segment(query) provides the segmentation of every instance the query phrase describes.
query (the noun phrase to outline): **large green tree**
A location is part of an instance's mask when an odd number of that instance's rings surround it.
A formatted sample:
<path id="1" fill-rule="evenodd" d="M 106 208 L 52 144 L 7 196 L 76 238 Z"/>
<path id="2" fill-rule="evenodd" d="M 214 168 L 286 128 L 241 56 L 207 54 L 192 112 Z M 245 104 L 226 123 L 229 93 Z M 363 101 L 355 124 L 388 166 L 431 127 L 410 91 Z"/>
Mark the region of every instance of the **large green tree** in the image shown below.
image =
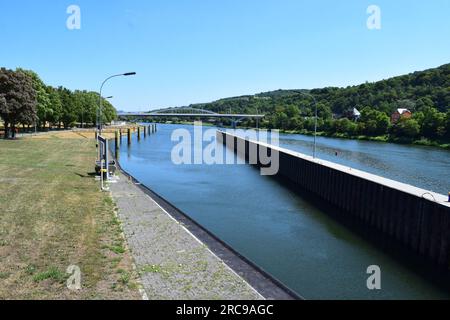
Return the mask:
<path id="1" fill-rule="evenodd" d="M 62 105 L 61 121 L 65 129 L 68 129 L 69 127 L 74 125 L 78 118 L 78 113 L 79 115 L 77 103 L 73 92 L 68 89 L 63 87 L 59 87 L 58 92 Z"/>
<path id="2" fill-rule="evenodd" d="M 18 69 L 18 71 L 22 71 L 31 77 L 36 94 L 37 110 L 37 125 L 43 128 L 47 122 L 51 119 L 54 111 L 51 103 L 50 96 L 44 83 L 36 72 L 30 70 Z"/>
<path id="3" fill-rule="evenodd" d="M 31 124 L 35 122 L 37 118 L 37 110 L 36 92 L 33 86 L 33 79 L 26 73 L 20 70 L 15 71 L 2 68 L 0 70 L 0 117 L 3 119 L 5 128 L 5 138 L 15 138 L 15 132 L 18 124 Z"/>
<path id="4" fill-rule="evenodd" d="M 46 86 L 46 90 L 49 96 L 50 103 L 52 110 L 52 112 L 48 119 L 51 123 L 52 124 L 58 126 L 60 129 L 62 116 L 63 111 L 61 99 L 59 94 L 58 89 L 54 88 L 50 86 Z"/>

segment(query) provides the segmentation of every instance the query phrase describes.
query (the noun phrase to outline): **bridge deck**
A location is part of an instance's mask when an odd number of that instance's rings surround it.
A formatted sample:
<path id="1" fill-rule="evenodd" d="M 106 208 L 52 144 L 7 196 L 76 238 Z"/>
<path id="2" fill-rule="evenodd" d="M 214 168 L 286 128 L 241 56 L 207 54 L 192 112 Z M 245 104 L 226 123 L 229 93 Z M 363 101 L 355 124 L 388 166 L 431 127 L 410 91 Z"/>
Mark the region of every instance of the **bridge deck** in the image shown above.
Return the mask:
<path id="1" fill-rule="evenodd" d="M 263 118 L 266 116 L 264 115 L 242 114 L 216 114 L 200 113 L 196 114 L 182 113 L 118 113 L 118 117 L 125 117 L 129 116 L 136 117 L 191 117 L 214 118 Z"/>

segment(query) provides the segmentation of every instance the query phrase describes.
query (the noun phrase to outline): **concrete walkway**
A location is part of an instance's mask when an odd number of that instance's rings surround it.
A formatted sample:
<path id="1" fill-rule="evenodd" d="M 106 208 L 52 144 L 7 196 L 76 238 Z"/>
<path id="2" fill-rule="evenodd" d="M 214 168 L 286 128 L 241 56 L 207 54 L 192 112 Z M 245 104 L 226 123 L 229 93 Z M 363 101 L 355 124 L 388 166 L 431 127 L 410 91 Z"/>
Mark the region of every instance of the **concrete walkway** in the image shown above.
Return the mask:
<path id="1" fill-rule="evenodd" d="M 198 300 L 213 299 L 236 300 L 247 300 L 264 299 L 261 295 L 231 269 L 191 233 L 174 219 L 152 199 L 123 175 L 119 172 L 119 181 L 110 185 L 112 195 L 118 207 L 118 215 L 123 224 L 124 233 L 133 256 L 147 296 L 151 300 Z"/>

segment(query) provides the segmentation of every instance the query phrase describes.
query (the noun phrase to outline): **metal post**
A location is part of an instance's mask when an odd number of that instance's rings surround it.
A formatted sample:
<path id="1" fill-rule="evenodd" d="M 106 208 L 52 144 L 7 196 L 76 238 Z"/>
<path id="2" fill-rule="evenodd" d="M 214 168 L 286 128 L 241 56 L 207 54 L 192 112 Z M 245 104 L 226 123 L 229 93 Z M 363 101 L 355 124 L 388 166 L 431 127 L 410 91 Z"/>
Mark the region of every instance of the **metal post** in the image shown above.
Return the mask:
<path id="1" fill-rule="evenodd" d="M 119 146 L 119 132 L 117 131 L 115 131 L 115 156 L 117 160 L 118 157 L 120 144 Z"/>
<path id="2" fill-rule="evenodd" d="M 138 127 L 137 130 L 137 138 L 139 142 L 141 139 L 141 127 Z"/>
<path id="3" fill-rule="evenodd" d="M 109 175 L 109 164 L 108 149 L 109 151 L 108 144 L 108 140 L 106 140 L 105 143 L 104 150 L 104 154 L 106 171 L 106 176 L 108 182 L 110 178 Z"/>
<path id="4" fill-rule="evenodd" d="M 147 136 L 147 131 L 145 127 L 143 127 L 144 137 L 145 139 Z"/>
<path id="5" fill-rule="evenodd" d="M 127 131 L 128 145 L 131 145 L 131 128 L 128 128 Z"/>
<path id="6" fill-rule="evenodd" d="M 316 140 L 317 134 L 318 116 L 317 103 L 314 97 L 315 107 L 315 125 L 314 140 L 313 157 L 315 160 L 316 156 Z"/>

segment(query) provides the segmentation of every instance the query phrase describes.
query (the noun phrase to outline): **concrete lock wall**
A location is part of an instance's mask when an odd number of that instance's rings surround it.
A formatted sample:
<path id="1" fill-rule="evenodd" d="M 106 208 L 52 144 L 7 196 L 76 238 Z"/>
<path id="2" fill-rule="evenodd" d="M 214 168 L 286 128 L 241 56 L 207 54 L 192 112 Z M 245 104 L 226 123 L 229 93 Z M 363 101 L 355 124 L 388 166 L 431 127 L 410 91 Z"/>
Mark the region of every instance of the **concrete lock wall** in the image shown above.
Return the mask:
<path id="1" fill-rule="evenodd" d="M 450 227 L 450 204 L 445 196 L 398 182 L 330 162 L 310 157 L 296 152 L 259 142 L 251 141 L 224 132 L 218 131 L 218 142 L 226 143 L 227 139 L 235 142 L 231 146 L 227 144 L 234 152 L 245 151 L 240 155 L 249 161 L 249 150 L 258 150 L 258 164 L 260 164 L 259 155 L 259 149 L 263 148 L 269 155 L 274 152 L 279 152 L 279 170 L 278 175 L 302 190 L 313 194 L 339 210 L 342 215 L 372 228 L 384 237 L 392 239 L 408 248 L 426 262 L 438 265 L 448 271 L 450 259 L 449 253 Z"/>

